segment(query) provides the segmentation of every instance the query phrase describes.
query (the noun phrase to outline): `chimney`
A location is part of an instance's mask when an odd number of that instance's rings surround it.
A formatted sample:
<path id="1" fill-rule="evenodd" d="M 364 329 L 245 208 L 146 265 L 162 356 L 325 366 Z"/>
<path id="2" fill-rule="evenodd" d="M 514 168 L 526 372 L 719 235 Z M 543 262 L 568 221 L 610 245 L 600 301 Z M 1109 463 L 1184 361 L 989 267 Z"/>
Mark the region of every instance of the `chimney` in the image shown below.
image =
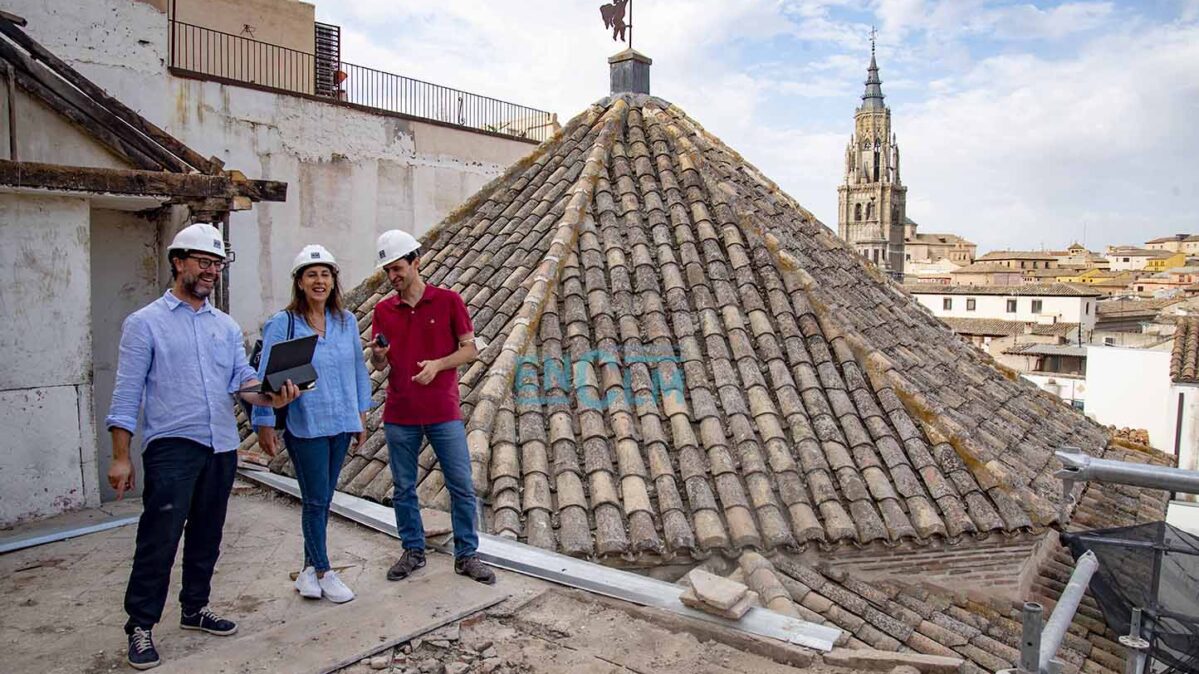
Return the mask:
<path id="1" fill-rule="evenodd" d="M 609 58 L 611 77 L 611 94 L 616 95 L 624 93 L 650 94 L 650 67 L 652 60 L 648 57 L 632 49 L 628 49 Z"/>

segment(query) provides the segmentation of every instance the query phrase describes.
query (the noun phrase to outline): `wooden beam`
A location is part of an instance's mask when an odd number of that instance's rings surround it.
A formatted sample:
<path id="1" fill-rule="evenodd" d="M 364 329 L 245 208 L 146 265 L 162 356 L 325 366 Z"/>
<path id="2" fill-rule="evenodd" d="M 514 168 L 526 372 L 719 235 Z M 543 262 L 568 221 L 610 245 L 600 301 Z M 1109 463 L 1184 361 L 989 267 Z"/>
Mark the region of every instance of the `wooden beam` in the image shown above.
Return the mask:
<path id="1" fill-rule="evenodd" d="M 0 19 L 0 32 L 28 52 L 33 58 L 44 63 L 54 72 L 85 94 L 93 99 L 131 127 L 201 172 L 212 175 L 218 174 L 222 168 L 221 164 L 205 158 L 179 140 L 146 119 L 103 90 L 27 35 L 15 22 Z"/>
<path id="2" fill-rule="evenodd" d="M 20 52 L 7 41 L 0 39 L 0 58 L 13 65 L 17 81 L 21 87 L 43 101 L 49 107 L 73 122 L 135 167 L 152 170 L 167 169 L 179 172 L 190 172 L 191 167 L 148 139 L 137 135 L 112 114 L 42 66 Z"/>
<path id="3" fill-rule="evenodd" d="M 74 192 L 146 196 L 158 196 L 189 200 L 202 199 L 223 199 L 233 206 L 240 196 L 255 201 L 286 201 L 287 184 L 283 182 L 254 180 L 242 182 L 223 176 L 212 176 L 194 173 L 186 174 L 157 171 L 66 166 L 61 165 L 0 160 L 0 186 L 32 188 Z"/>
<path id="4" fill-rule="evenodd" d="M 0 11 L 0 20 L 13 23 L 15 25 L 23 27 L 27 25 L 26 19 L 17 15 L 1 10 Z"/>

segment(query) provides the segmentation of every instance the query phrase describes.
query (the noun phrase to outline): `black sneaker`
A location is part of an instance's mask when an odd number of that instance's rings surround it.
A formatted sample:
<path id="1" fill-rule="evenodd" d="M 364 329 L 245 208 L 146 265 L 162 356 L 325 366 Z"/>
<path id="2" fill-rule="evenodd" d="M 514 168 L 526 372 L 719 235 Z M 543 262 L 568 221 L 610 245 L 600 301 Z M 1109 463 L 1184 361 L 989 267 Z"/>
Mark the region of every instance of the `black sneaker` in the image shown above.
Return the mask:
<path id="1" fill-rule="evenodd" d="M 128 636 L 128 646 L 127 661 L 129 665 L 138 670 L 147 670 L 158 666 L 161 661 L 152 639 L 151 630 L 137 627 Z"/>
<path id="2" fill-rule="evenodd" d="M 219 617 L 206 607 L 189 616 L 185 610 L 181 615 L 180 628 L 187 630 L 201 630 L 213 635 L 224 636 L 235 634 L 239 628 L 233 621 Z"/>
<path id="3" fill-rule="evenodd" d="M 387 579 L 390 581 L 397 581 L 405 578 L 426 565 L 426 560 L 424 551 L 416 550 L 405 550 L 399 560 L 390 567 L 387 573 Z"/>
<path id="4" fill-rule="evenodd" d="M 490 585 L 496 583 L 496 577 L 493 571 L 487 566 L 476 556 L 468 556 L 456 559 L 454 567 L 457 574 L 467 576 L 478 582 Z"/>

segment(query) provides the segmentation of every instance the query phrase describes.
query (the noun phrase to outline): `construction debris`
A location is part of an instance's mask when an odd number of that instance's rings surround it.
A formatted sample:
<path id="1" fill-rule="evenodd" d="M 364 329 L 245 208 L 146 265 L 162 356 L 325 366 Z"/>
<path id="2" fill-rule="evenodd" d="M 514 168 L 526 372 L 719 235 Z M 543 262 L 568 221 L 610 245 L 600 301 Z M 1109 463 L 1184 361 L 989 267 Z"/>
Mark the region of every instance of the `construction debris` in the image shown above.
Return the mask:
<path id="1" fill-rule="evenodd" d="M 688 573 L 683 582 L 689 587 L 679 598 L 685 606 L 737 621 L 754 606 L 758 604 L 758 595 L 748 589 L 746 585 L 697 568 Z"/>

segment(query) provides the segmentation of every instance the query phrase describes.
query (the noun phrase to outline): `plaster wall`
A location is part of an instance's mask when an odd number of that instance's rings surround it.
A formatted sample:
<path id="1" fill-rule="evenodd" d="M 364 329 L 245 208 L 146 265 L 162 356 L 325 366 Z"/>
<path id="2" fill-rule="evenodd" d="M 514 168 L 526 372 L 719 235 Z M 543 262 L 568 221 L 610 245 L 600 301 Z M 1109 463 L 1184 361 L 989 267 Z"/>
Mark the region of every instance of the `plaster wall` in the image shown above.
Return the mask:
<path id="1" fill-rule="evenodd" d="M 85 3 L 60 3 L 49 0 L 12 0 L 10 10 L 29 19 L 28 33 L 115 96 L 204 155 L 215 156 L 252 178 L 286 181 L 289 186 L 285 204 L 256 204 L 253 210 L 232 215 L 231 238 L 239 259 L 231 269 L 231 313 L 247 333 L 256 333 L 263 320 L 286 303 L 289 291 L 288 273 L 295 254 L 308 242 L 327 245 L 341 263 L 343 287 L 353 287 L 373 271 L 374 238 L 385 229 L 400 228 L 420 236 L 512 162 L 534 150 L 529 143 L 345 107 L 313 99 L 172 76 L 168 72 L 166 14 L 152 3 L 133 0 L 95 0 Z"/>
<path id="2" fill-rule="evenodd" d="M 130 168 L 127 164 L 39 100 L 32 97 L 18 87 L 14 87 L 13 114 L 11 126 L 8 111 L 9 102 L 6 88 L 0 88 L 0 159 L 14 159 L 10 139 L 10 127 L 15 129 L 15 159 L 22 161 L 102 168 Z"/>
<path id="3" fill-rule="evenodd" d="M 98 503 L 95 436 L 91 412 L 91 321 L 88 247 L 90 242 L 88 202 L 83 199 L 0 193 L 0 269 L 4 270 L 5 290 L 0 297 L 0 363 L 0 465 L 0 526 L 39 516 Z"/>
<path id="4" fill-rule="evenodd" d="M 92 270 L 93 352 L 92 356 L 94 404 L 93 416 L 97 434 L 97 475 L 105 476 L 111 461 L 111 435 L 105 430 L 104 421 L 110 409 L 118 359 L 118 350 L 123 322 L 128 315 L 161 296 L 166 287 L 159 279 L 160 268 L 166 264 L 159 252 L 159 220 L 121 211 L 94 209 L 91 214 L 92 247 L 91 252 Z M 139 432 L 131 445 L 131 452 L 140 475 L 141 436 Z M 100 479 L 99 484 L 101 500 L 110 500 L 116 496 L 106 480 Z M 141 495 L 142 484 L 137 482 L 131 496 Z"/>
<path id="5" fill-rule="evenodd" d="M 179 22 L 174 25 L 175 66 L 191 71 L 309 94 L 314 94 L 315 6 L 295 0 L 172 0 Z"/>
<path id="6" fill-rule="evenodd" d="M 1169 374 L 1170 353 L 1165 351 L 1095 346 L 1087 346 L 1086 389 L 1086 414 L 1102 424 L 1148 430 L 1150 444 L 1155 448 L 1171 454 L 1174 450 L 1174 423 L 1176 399 L 1170 396 L 1172 386 Z"/>
<path id="7" fill-rule="evenodd" d="M 1082 323 L 1086 329 L 1093 329 L 1096 317 L 1097 297 L 1077 297 L 1014 295 L 977 295 L 926 293 L 913 294 L 918 301 L 939 317 L 989 319 L 1028 322 L 1049 322 L 1056 317 L 1056 322 Z M 1042 306 L 1039 313 L 1032 313 L 1032 300 L 1041 300 Z M 1007 312 L 1008 299 L 1016 299 L 1016 312 Z M 975 309 L 969 310 L 967 300 L 975 300 Z M 945 309 L 945 300 L 949 300 L 951 306 Z"/>

